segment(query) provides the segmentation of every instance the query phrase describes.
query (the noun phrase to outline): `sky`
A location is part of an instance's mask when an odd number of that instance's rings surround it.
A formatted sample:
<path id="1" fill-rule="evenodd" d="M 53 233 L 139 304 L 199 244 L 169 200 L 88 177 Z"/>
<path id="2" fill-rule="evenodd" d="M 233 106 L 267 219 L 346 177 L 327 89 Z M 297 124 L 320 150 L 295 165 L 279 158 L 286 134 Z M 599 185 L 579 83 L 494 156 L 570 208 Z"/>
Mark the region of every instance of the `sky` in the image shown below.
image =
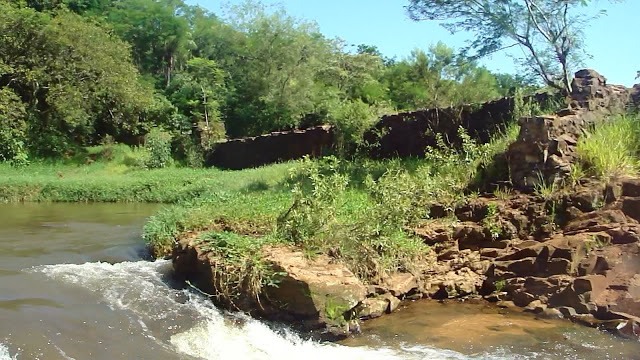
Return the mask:
<path id="1" fill-rule="evenodd" d="M 293 17 L 316 22 L 324 35 L 329 38 L 340 38 L 353 45 L 364 44 L 377 46 L 384 56 L 400 59 L 407 57 L 414 48 L 428 49 L 430 45 L 440 41 L 456 49 L 463 47 L 473 34 L 463 33 L 451 34 L 436 23 L 427 21 L 417 22 L 410 20 L 406 14 L 404 7 L 408 0 L 262 0 L 262 4 L 281 6 Z M 637 73 L 640 69 L 640 42 L 637 36 L 637 27 L 640 20 L 640 0 L 627 0 L 621 3 L 612 3 L 605 0 L 596 0 L 596 5 L 606 9 L 606 15 L 591 21 L 585 29 L 586 51 L 589 55 L 581 68 L 591 68 L 596 70 L 607 78 L 608 83 L 631 86 L 635 83 L 640 83 L 640 79 L 635 79 Z M 492 71 L 517 74 L 519 70 L 508 53 L 500 52 L 484 59 L 479 62 Z M 244 0 L 187 0 L 186 3 L 199 5 L 221 16 L 227 4 L 240 4 Z M 512 54 L 519 55 L 523 54 L 519 49 Z"/>

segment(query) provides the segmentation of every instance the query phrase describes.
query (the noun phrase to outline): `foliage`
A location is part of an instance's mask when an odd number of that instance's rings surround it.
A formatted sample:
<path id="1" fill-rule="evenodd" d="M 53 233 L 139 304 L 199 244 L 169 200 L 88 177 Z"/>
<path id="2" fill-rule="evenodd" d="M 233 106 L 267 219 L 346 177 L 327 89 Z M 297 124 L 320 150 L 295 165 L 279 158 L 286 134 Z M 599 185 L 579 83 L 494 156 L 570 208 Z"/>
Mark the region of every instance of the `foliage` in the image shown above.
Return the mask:
<path id="1" fill-rule="evenodd" d="M 336 220 L 335 210 L 339 197 L 345 190 L 348 180 L 344 175 L 337 172 L 339 160 L 333 156 L 319 161 L 304 160 L 304 164 L 295 171 L 291 176 L 294 183 L 292 187 L 293 203 L 289 209 L 278 218 L 278 231 L 281 237 L 297 245 L 301 245 L 303 241 L 307 241 L 326 231 Z M 307 243 L 306 247 L 312 251 L 322 250 L 322 244 L 315 245 Z"/>
<path id="2" fill-rule="evenodd" d="M 0 160 L 7 160 L 16 165 L 25 165 L 28 161 L 28 155 L 26 151 L 24 142 L 27 125 L 25 120 L 26 114 L 25 108 L 19 97 L 10 89 L 4 88 L 0 88 L 0 119 L 2 119 L 0 126 Z"/>
<path id="3" fill-rule="evenodd" d="M 455 54 L 455 50 L 439 42 L 425 50 L 416 49 L 408 58 L 398 61 L 384 57 L 374 46 L 361 44 L 355 53 L 344 41 L 324 37 L 314 23 L 294 18 L 278 7 L 268 7 L 256 1 L 248 1 L 228 8 L 224 17 L 187 4 L 181 0 L 47 0 L 15 1 L 2 3 L 0 51 L 0 85 L 4 110 L 10 108 L 11 134 L 6 130 L 2 159 L 17 162 L 46 157 L 70 157 L 87 145 L 97 145 L 107 134 L 123 144 L 138 145 L 149 129 L 160 126 L 171 134 L 173 157 L 186 164 L 201 166 L 204 153 L 225 137 L 239 137 L 322 124 L 335 124 L 342 155 L 364 146 L 362 135 L 381 115 L 402 110 L 480 102 L 510 94 L 520 87 L 531 88 L 531 82 L 523 77 L 492 73 L 476 64 L 473 59 Z"/>
<path id="4" fill-rule="evenodd" d="M 627 115 L 604 120 L 601 124 L 597 125 L 590 133 L 580 138 L 577 147 L 577 152 L 583 168 L 589 174 L 605 180 L 615 178 L 620 176 L 637 174 L 640 167 L 637 156 L 640 152 L 640 128 L 638 115 Z"/>
<path id="5" fill-rule="evenodd" d="M 171 162 L 171 135 L 168 133 L 160 129 L 155 128 L 150 130 L 145 137 L 145 142 L 144 146 L 148 153 L 148 157 L 145 163 L 146 167 L 151 169 L 162 168 L 166 167 Z"/>
<path id="6" fill-rule="evenodd" d="M 388 67 L 384 75 L 384 80 L 389 90 L 389 96 L 392 102 L 400 109 L 411 110 L 419 108 L 447 107 L 455 105 L 482 102 L 506 95 L 512 86 L 521 85 L 514 81 L 508 84 L 509 88 L 502 88 L 497 81 L 496 77 L 483 67 L 479 67 L 473 60 L 462 56 L 455 55 L 453 49 L 440 42 L 429 48 L 428 52 L 418 49 L 414 50 L 409 57 Z"/>
<path id="7" fill-rule="evenodd" d="M 116 136 L 139 132 L 138 121 L 143 118 L 145 109 L 152 103 L 153 92 L 136 81 L 138 73 L 130 62 L 126 44 L 110 35 L 101 27 L 74 14 L 65 12 L 50 16 L 25 8 L 19 8 L 3 3 L 0 7 L 0 33 L 4 34 L 0 39 L 0 88 L 6 89 L 3 94 L 10 90 L 21 99 L 22 103 L 13 105 L 26 110 L 26 116 L 21 116 L 19 111 L 14 111 L 27 125 L 27 130 L 15 134 L 25 147 L 37 155 L 61 155 L 70 151 L 74 146 L 85 145 L 97 140 L 97 136 L 109 134 Z"/>
<path id="8" fill-rule="evenodd" d="M 307 160 L 295 175 L 297 181 L 293 186 L 294 201 L 292 206 L 280 216 L 278 223 L 278 235 L 286 241 L 292 241 L 310 254 L 327 253 L 342 260 L 362 279 L 371 281 L 398 270 L 410 271 L 415 269 L 415 261 L 426 255 L 429 250 L 421 242 L 404 234 L 401 227 L 408 222 L 404 217 L 410 211 L 406 192 L 395 192 L 398 188 L 392 180 L 392 175 L 384 176 L 375 183 L 372 179 L 368 185 L 368 190 L 364 197 L 345 192 L 348 180 L 339 170 L 337 159 L 331 159 L 321 163 Z M 358 210 L 345 209 L 347 202 Z M 402 200 L 406 205 L 401 204 L 393 200 Z"/>
<path id="9" fill-rule="evenodd" d="M 174 70 L 185 62 L 188 57 L 189 50 L 193 45 L 187 19 L 176 15 L 184 5 L 181 1 L 130 0 L 115 2 L 106 13 L 106 18 L 120 37 L 131 44 L 133 59 L 142 72 L 151 74 L 161 80 L 160 85 L 166 87 L 170 85 Z"/>
<path id="10" fill-rule="evenodd" d="M 178 73 L 173 81 L 167 90 L 168 97 L 180 112 L 191 119 L 190 124 L 204 122 L 206 130 L 214 127 L 222 122 L 220 110 L 224 98 L 225 88 L 224 79 L 225 75 L 223 71 L 218 67 L 215 61 L 196 57 L 189 60 L 185 71 Z M 218 138 L 224 138 L 224 128 L 222 124 L 222 133 L 217 135 Z M 184 128 L 180 130 L 192 130 Z"/>
<path id="11" fill-rule="evenodd" d="M 374 126 L 386 108 L 382 107 L 368 105 L 360 99 L 356 100 L 349 100 L 338 102 L 334 102 L 328 106 L 327 122 L 335 127 L 336 141 L 336 148 L 343 154 L 352 153 L 354 149 L 364 145 L 364 134 Z"/>
<path id="12" fill-rule="evenodd" d="M 497 204 L 493 203 L 489 203 L 487 209 L 487 214 L 482 221 L 483 226 L 490 234 L 492 239 L 497 239 L 501 234 L 503 229 L 499 222 L 499 216 Z"/>
<path id="13" fill-rule="evenodd" d="M 429 20 L 444 21 L 443 26 L 452 32 L 469 31 L 476 33 L 475 39 L 469 43 L 469 49 L 477 50 L 477 58 L 517 45 L 528 55 L 520 60 L 548 86 L 571 92 L 571 68 L 579 63 L 579 52 L 584 47 L 582 30 L 589 19 L 584 10 L 591 0 L 570 0 L 564 1 L 550 0 L 532 1 L 504 0 L 496 1 L 453 0 L 409 0 L 408 11 L 414 20 Z M 511 43 L 504 44 L 507 39 Z"/>

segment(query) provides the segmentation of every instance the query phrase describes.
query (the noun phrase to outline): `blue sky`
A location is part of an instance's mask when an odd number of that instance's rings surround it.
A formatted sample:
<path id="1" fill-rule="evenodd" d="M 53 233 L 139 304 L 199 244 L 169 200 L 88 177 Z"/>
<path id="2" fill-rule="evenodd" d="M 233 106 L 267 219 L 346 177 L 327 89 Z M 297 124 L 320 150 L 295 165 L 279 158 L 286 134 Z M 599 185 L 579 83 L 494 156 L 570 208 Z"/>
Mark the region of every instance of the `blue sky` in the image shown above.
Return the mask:
<path id="1" fill-rule="evenodd" d="M 441 41 L 454 48 L 460 48 L 473 34 L 457 34 L 453 35 L 434 22 L 415 22 L 408 19 L 403 7 L 409 2 L 405 0 L 262 0 L 262 3 L 280 5 L 292 16 L 316 22 L 324 35 L 331 38 L 338 37 L 350 44 L 367 44 L 377 46 L 385 56 L 401 58 L 408 56 L 413 48 L 427 49 L 430 45 Z M 593 21 L 585 28 L 586 50 L 592 57 L 585 59 L 584 67 L 595 69 L 607 78 L 609 83 L 630 86 L 640 80 L 635 80 L 636 73 L 640 68 L 640 42 L 637 36 L 637 31 L 640 21 L 640 0 L 627 0 L 621 3 L 611 3 L 605 0 L 598 0 L 596 4 L 607 9 L 607 15 Z M 513 73 L 519 72 L 511 58 L 504 53 L 499 53 L 480 61 L 488 68 L 494 71 Z M 243 0 L 218 1 L 214 0 L 186 0 L 191 4 L 197 4 L 217 14 L 221 14 L 225 4 L 238 4 Z"/>

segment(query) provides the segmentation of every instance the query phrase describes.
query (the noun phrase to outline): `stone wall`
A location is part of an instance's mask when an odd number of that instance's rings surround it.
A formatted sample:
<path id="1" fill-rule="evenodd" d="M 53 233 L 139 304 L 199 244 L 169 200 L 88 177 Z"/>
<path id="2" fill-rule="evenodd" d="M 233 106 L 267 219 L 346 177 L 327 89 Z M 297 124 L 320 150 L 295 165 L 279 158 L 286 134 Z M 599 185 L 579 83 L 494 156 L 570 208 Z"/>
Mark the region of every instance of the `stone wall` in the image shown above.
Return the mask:
<path id="1" fill-rule="evenodd" d="M 630 89 L 621 86 L 607 85 L 604 77 L 592 70 L 581 70 L 576 73 L 573 83 L 572 103 L 570 108 L 553 115 L 520 119 L 521 132 L 518 140 L 509 151 L 512 176 L 515 186 L 521 188 L 531 188 L 539 178 L 555 181 L 562 178 L 569 170 L 578 136 L 601 117 L 593 115 L 622 111 L 631 104 L 631 100 L 640 105 L 640 85 Z M 495 131 L 514 117 L 515 98 L 509 97 L 481 104 L 438 109 L 430 109 L 384 116 L 373 129 L 365 134 L 365 141 L 372 145 L 369 154 L 372 158 L 423 156 L 426 147 L 436 145 L 436 135 L 440 134 L 451 144 L 459 143 L 458 128 L 463 127 L 472 138 L 481 142 L 487 142 Z M 231 169 L 240 169 L 300 158 L 306 155 L 313 157 L 321 156 L 331 151 L 334 144 L 334 136 L 330 125 L 307 129 L 273 133 L 249 138 L 229 140 L 218 144 L 206 157 L 205 165 Z M 544 104 L 554 100 L 550 94 L 538 94 L 523 100 Z"/>
<path id="2" fill-rule="evenodd" d="M 424 156 L 425 147 L 436 145 L 436 134 L 440 134 L 450 143 L 455 144 L 459 141 L 457 132 L 459 127 L 463 127 L 471 137 L 482 142 L 487 142 L 495 131 L 501 126 L 512 120 L 515 103 L 514 97 L 508 97 L 478 105 L 469 105 L 439 109 L 430 109 L 384 116 L 374 129 L 365 134 L 366 143 L 373 144 L 370 154 L 372 158 L 390 158 L 395 157 Z M 543 103 L 551 100 L 551 96 L 547 94 L 539 94 L 524 99 L 527 101 L 533 101 Z"/>
<path id="3" fill-rule="evenodd" d="M 508 97 L 478 105 L 469 105 L 439 109 L 430 109 L 384 116 L 374 129 L 365 134 L 365 140 L 372 145 L 369 156 L 376 158 L 423 156 L 426 147 L 436 145 L 436 134 L 441 133 L 447 141 L 455 144 L 459 141 L 457 131 L 460 126 L 464 127 L 473 138 L 482 142 L 488 141 L 492 133 L 499 127 L 512 119 L 515 101 L 513 97 Z M 328 153 L 334 145 L 334 138 L 332 128 L 327 125 L 308 129 L 274 133 L 253 137 L 229 140 L 218 144 L 206 157 L 205 165 L 229 169 L 241 169 L 259 166 L 275 162 L 301 158 L 306 155 L 314 157 Z M 548 94 L 539 94 L 524 100 L 543 103 L 552 99 Z"/>
<path id="4" fill-rule="evenodd" d="M 549 184 L 560 182 L 570 174 L 572 164 L 576 159 L 576 148 L 579 138 L 596 123 L 603 120 L 607 114 L 624 112 L 630 103 L 631 90 L 622 86 L 607 85 L 604 77 L 592 70 L 581 70 L 576 73 L 572 84 L 571 107 L 550 115 L 523 118 L 519 120 L 521 128 L 518 139 L 510 147 L 507 153 L 513 186 L 522 190 L 530 190 L 537 184 L 543 181 Z"/>
<path id="5" fill-rule="evenodd" d="M 333 130 L 330 126 L 326 125 L 302 130 L 298 130 L 283 132 L 276 132 L 255 137 L 230 140 L 217 144 L 213 150 L 206 156 L 205 165 L 234 170 L 255 167 L 272 163 L 301 158 L 307 155 L 313 157 L 321 156 L 329 152 L 334 142 Z"/>

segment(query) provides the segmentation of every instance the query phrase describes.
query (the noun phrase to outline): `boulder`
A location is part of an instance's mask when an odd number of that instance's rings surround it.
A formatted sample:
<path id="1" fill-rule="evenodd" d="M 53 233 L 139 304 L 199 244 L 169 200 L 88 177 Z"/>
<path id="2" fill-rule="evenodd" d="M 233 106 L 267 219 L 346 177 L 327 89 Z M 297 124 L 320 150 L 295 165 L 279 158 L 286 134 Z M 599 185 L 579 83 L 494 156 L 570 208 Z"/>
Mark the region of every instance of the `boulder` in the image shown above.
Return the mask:
<path id="1" fill-rule="evenodd" d="M 365 300 L 367 289 L 355 275 L 341 263 L 334 261 L 326 255 L 319 255 L 311 259 L 306 256 L 303 252 L 290 247 L 273 247 L 264 250 L 264 258 L 278 272 L 284 274 L 279 280 L 278 287 L 266 287 L 266 297 L 272 306 L 297 318 L 306 319 L 319 319 L 333 325 L 339 325 L 346 320 L 345 315 L 358 304 Z"/>
<path id="2" fill-rule="evenodd" d="M 640 197 L 640 179 L 636 178 L 623 178 L 620 184 L 621 188 L 620 192 L 620 196 L 631 197 Z"/>
<path id="3" fill-rule="evenodd" d="M 624 197 L 622 200 L 622 210 L 625 215 L 637 221 L 640 221 L 640 197 Z"/>
<path id="4" fill-rule="evenodd" d="M 376 318 L 381 316 L 389 311 L 389 301 L 382 297 L 377 297 L 373 298 L 366 298 L 357 306 L 356 310 L 357 316 L 361 319 L 367 319 Z"/>
<path id="5" fill-rule="evenodd" d="M 418 288 L 417 280 L 415 276 L 409 273 L 396 273 L 384 279 L 384 284 L 386 288 L 393 296 L 400 297 L 409 293 Z"/>

